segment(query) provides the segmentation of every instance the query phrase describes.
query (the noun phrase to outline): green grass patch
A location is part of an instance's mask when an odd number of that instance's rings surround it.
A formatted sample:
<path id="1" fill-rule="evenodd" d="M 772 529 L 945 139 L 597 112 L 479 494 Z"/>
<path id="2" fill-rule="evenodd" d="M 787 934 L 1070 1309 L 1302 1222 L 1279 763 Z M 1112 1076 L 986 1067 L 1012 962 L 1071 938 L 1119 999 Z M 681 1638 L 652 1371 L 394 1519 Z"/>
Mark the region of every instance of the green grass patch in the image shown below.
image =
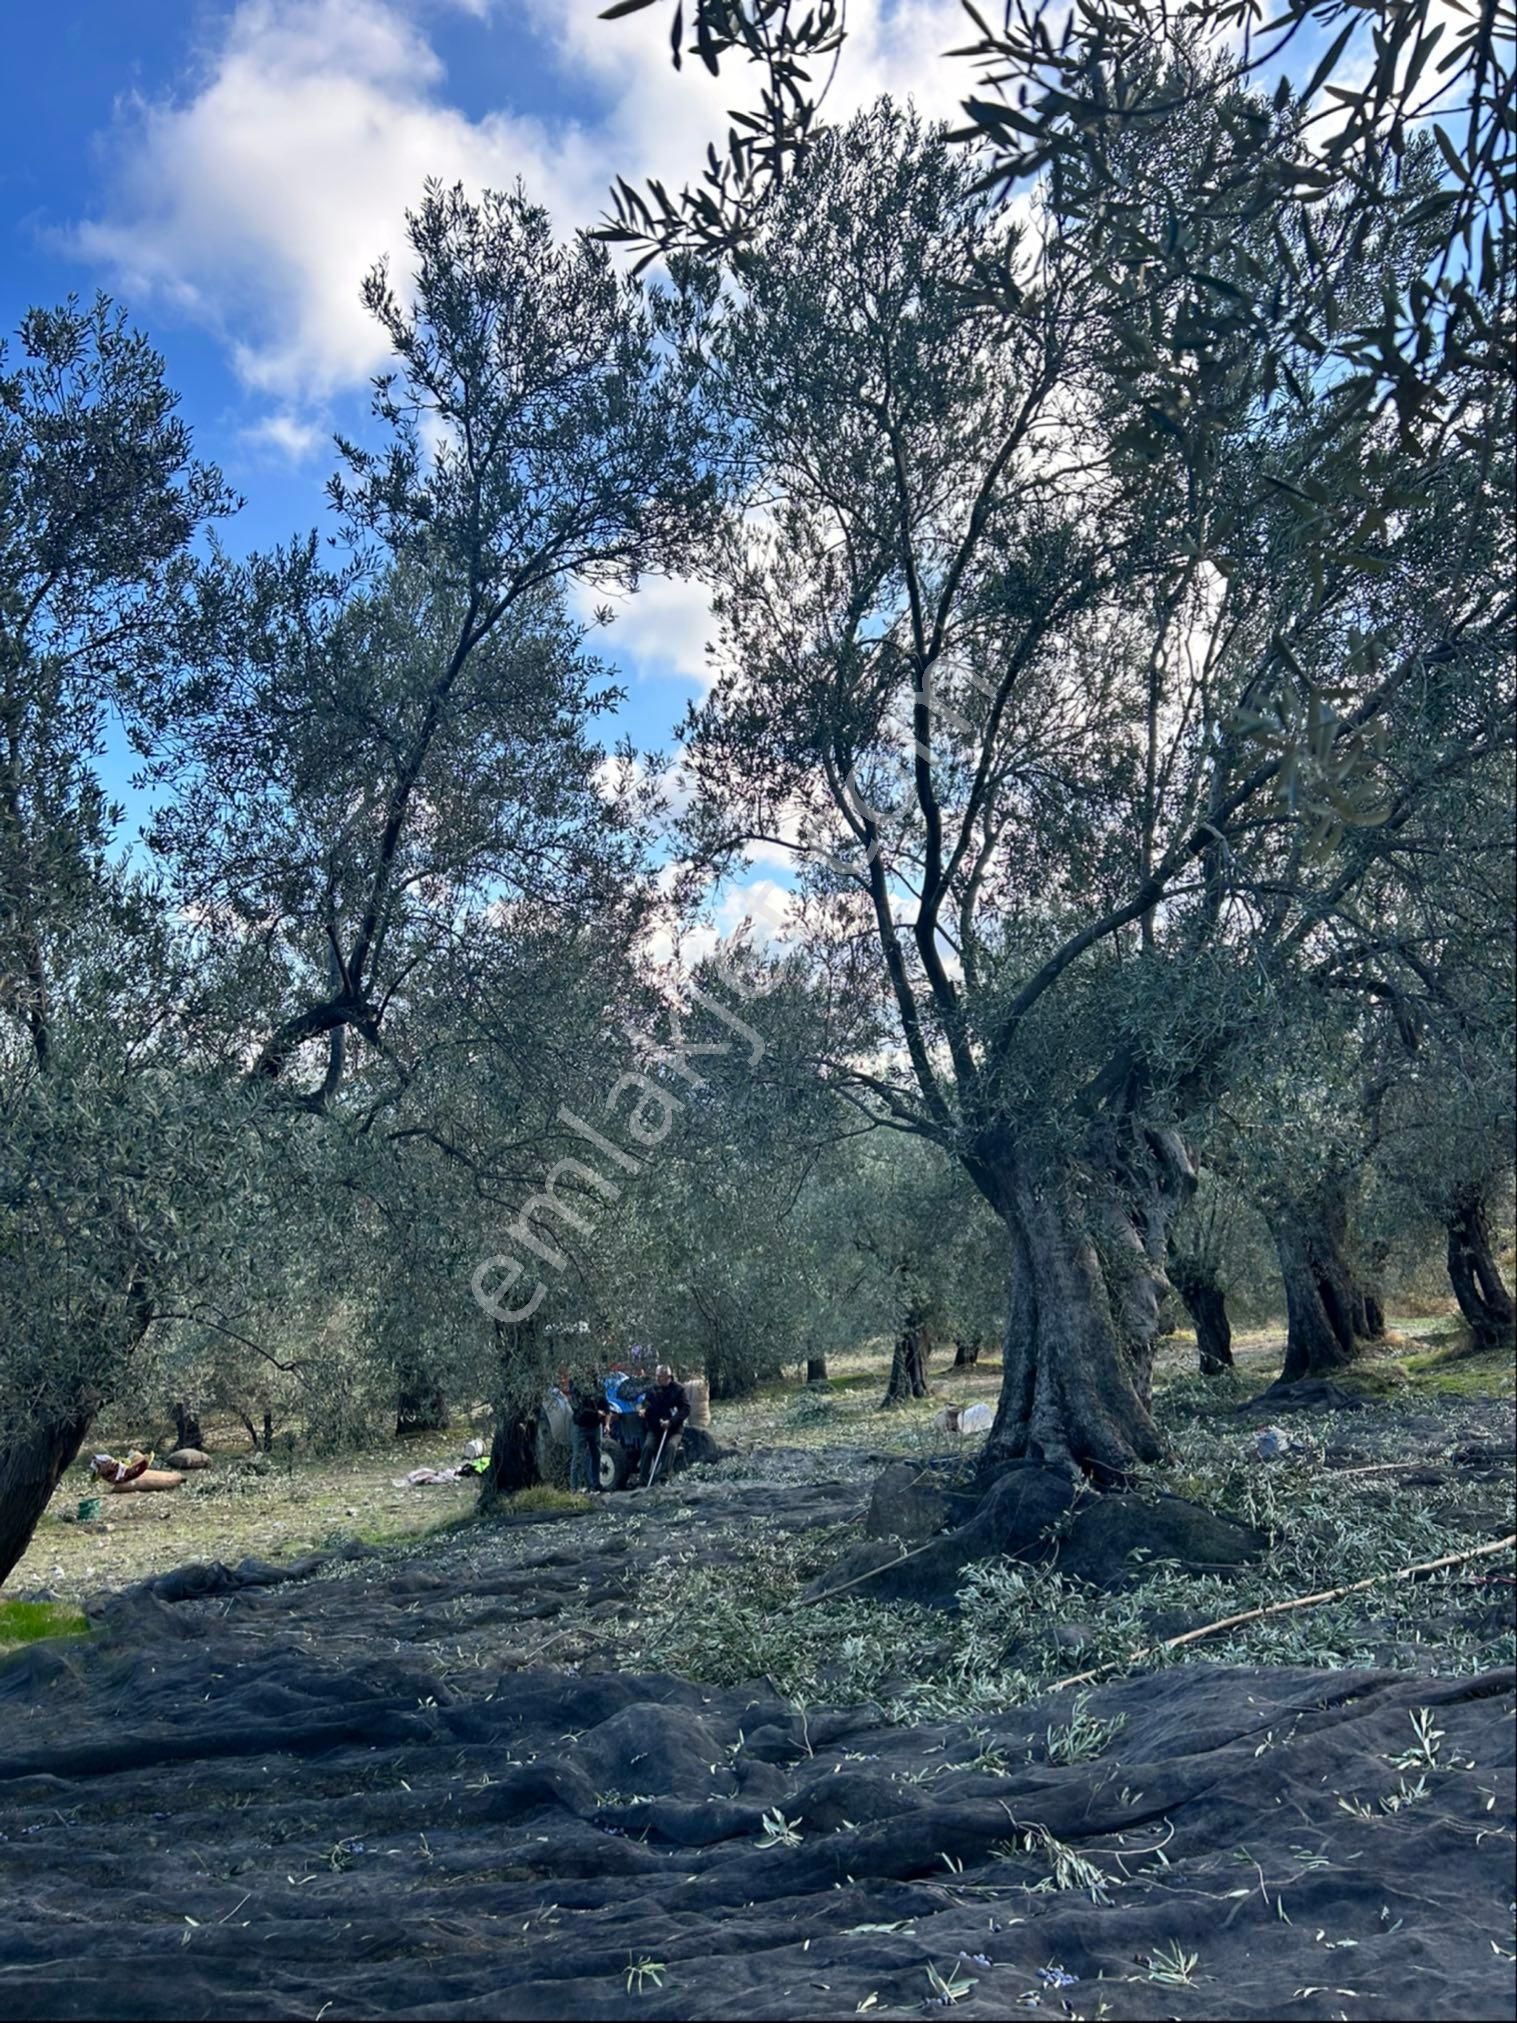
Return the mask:
<path id="1" fill-rule="evenodd" d="M 1385 1400 L 1404 1396 L 1408 1381 L 1406 1371 L 1398 1360 L 1383 1357 L 1360 1362 L 1333 1373 L 1332 1380 L 1345 1390 L 1369 1399 Z"/>
<path id="2" fill-rule="evenodd" d="M 20 1648 L 51 1637 L 88 1635 L 88 1623 L 81 1611 L 67 1604 L 46 1602 L 0 1601 L 0 1655 L 6 1655 Z"/>
<path id="3" fill-rule="evenodd" d="M 1419 1393 L 1465 1397 L 1512 1397 L 1517 1384 L 1512 1352 L 1499 1350 L 1478 1353 L 1458 1346 L 1413 1354 L 1399 1360 L 1409 1388 Z"/>
<path id="4" fill-rule="evenodd" d="M 323 1537 L 322 1549 L 335 1549 L 351 1540 L 379 1548 L 398 1546 L 409 1547 L 437 1543 L 473 1524 L 477 1511 L 472 1507 L 462 1513 L 440 1516 L 428 1524 L 407 1524 L 395 1518 L 370 1525 L 350 1524 L 334 1527 Z"/>
<path id="5" fill-rule="evenodd" d="M 516 1493 L 500 1505 L 501 1515 L 511 1516 L 529 1514 L 588 1515 L 592 1507 L 590 1496 L 581 1491 L 571 1491 L 553 1486 L 540 1484 Z"/>

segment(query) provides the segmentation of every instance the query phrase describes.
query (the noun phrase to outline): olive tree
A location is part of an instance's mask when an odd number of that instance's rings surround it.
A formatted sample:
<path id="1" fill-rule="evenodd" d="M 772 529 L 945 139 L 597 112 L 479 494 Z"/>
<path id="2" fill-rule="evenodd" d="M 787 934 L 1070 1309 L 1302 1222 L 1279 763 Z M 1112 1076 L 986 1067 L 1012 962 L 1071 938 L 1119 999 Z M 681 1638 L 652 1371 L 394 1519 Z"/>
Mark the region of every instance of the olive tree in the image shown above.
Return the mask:
<path id="1" fill-rule="evenodd" d="M 818 135 L 767 201 L 712 318 L 709 400 L 731 418 L 743 484 L 711 567 L 721 587 L 722 675 L 686 729 L 693 849 L 718 863 L 755 838 L 791 845 L 803 870 L 802 943 L 857 1013 L 825 1065 L 877 1114 L 950 1150 L 999 1217 L 1010 1289 L 1002 1399 L 987 1466 L 1032 1451 L 1056 1463 L 1116 1472 L 1159 1452 L 1147 1393 L 1168 1226 L 1195 1179 L 1178 1125 L 1236 1072 L 1243 1037 L 1281 1046 L 1269 1009 L 1415 832 L 1425 801 L 1509 736 L 1509 707 L 1489 649 L 1505 611 L 1487 523 L 1502 516 L 1473 397 L 1416 454 L 1287 334 L 1264 352 L 1226 306 L 1247 231 L 1214 236 L 1205 288 L 1150 275 L 1089 235 L 1077 188 L 1066 181 L 1026 227 L 989 203 L 972 158 L 884 103 L 842 131 Z M 1159 227 L 1174 192 L 1211 173 L 1217 104 L 1182 97 L 1174 114 L 1127 139 L 1129 200 Z M 1343 243 L 1337 285 L 1367 298 L 1427 259 L 1429 235 L 1396 210 Z M 1150 329 L 1189 347 L 1185 424 L 1146 394 Z M 986 269 L 1017 276 L 1015 315 L 985 301 Z M 1441 506 L 1456 503 L 1471 538 L 1448 544 Z M 1300 206 L 1283 214 L 1286 233 L 1312 230 Z M 1446 698 L 1466 697 L 1458 742 Z"/>
<path id="2" fill-rule="evenodd" d="M 109 703 L 129 684 L 152 680 L 184 647 L 186 552 L 198 529 L 233 504 L 216 471 L 196 463 L 157 355 L 105 300 L 27 315 L 14 355 L 0 355 L 0 1110 L 0 1580 L 14 1564 L 99 1402 L 171 1293 L 225 1234 L 217 1208 L 232 1181 L 226 1104 L 176 1053 L 166 1007 L 187 976 L 160 893 L 111 856 L 116 813 L 100 781 L 99 756 Z"/>
<path id="3" fill-rule="evenodd" d="M 691 303 L 614 275 L 604 250 L 583 239 L 562 247 L 520 190 L 480 200 L 432 186 L 408 224 L 415 271 L 403 291 L 376 269 L 364 290 L 396 361 L 375 383 L 372 437 L 340 445 L 335 552 L 311 538 L 238 564 L 216 551 L 191 573 L 180 558 L 195 526 L 227 503 L 216 479 L 193 466 L 154 358 L 103 314 L 30 321 L 31 364 L 6 382 L 4 618 L 14 789 L 6 850 L 7 1016 L 18 1022 L 30 1084 L 51 1071 L 45 916 L 87 875 L 100 885 L 108 824 L 91 766 L 95 733 L 84 681 L 115 680 L 158 797 L 150 831 L 174 954 L 150 985 L 157 1059 L 193 1070 L 192 1092 L 252 1122 L 241 1171 L 257 1172 L 265 1143 L 306 1144 L 321 1126 L 367 1155 L 377 1145 L 490 1167 L 500 1141 L 449 1141 L 442 1122 L 470 1107 L 453 1089 L 527 1053 L 545 947 L 592 916 L 630 932 L 636 910 L 636 811 L 600 788 L 593 726 L 610 693 L 566 611 L 567 580 L 628 585 L 699 526 L 705 492 L 700 423 L 682 392 L 680 330 Z M 18 1552 L 119 1362 L 112 1344 L 183 1304 L 169 1292 L 159 1239 L 106 1274 L 113 1319 L 54 1403 L 16 1403 L 7 1551 Z M 294 1225 L 329 1234 L 360 1187 L 277 1198 Z M 176 1154 L 172 1182 L 217 1216 L 233 1197 Z M 64 812 L 24 799 L 23 774 L 51 787 Z M 76 1264 L 59 1229 L 59 1270 Z"/>

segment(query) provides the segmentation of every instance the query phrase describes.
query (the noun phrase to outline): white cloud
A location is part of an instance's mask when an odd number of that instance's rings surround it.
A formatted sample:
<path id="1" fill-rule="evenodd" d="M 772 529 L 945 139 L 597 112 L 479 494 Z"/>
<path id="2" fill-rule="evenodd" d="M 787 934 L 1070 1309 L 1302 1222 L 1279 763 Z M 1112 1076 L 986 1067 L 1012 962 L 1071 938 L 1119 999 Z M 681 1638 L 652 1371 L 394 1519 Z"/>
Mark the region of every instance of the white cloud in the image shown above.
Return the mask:
<path id="1" fill-rule="evenodd" d="M 111 193 L 99 214 L 76 227 L 73 243 L 130 297 L 164 300 L 220 336 L 241 381 L 276 404 L 244 439 L 299 464 L 315 453 L 329 432 L 315 417 L 329 397 L 360 385 L 385 362 L 384 338 L 359 301 L 362 276 L 383 256 L 405 281 L 404 214 L 431 175 L 476 190 L 523 180 L 564 231 L 600 216 L 613 169 L 636 181 L 657 173 L 676 185 L 698 172 L 706 142 L 725 133 L 730 106 L 751 96 L 751 78 L 736 66 L 714 81 L 694 62 L 675 74 L 665 38 L 643 21 L 608 25 L 594 0 L 565 13 L 559 0 L 530 0 L 544 49 L 599 93 L 604 107 L 593 128 L 556 118 L 551 127 L 504 109 L 473 120 L 448 102 L 444 69 L 420 22 L 427 0 L 239 0 L 189 88 L 174 98 L 125 100 L 110 138 Z M 959 0 L 856 0 L 849 42 L 827 110 L 837 118 L 884 90 L 914 94 L 926 112 L 951 116 L 967 79 L 965 67 L 923 60 L 961 36 Z M 676 674 L 705 689 L 711 678 L 704 648 L 714 630 L 705 594 L 693 583 L 653 579 L 621 607 L 615 639 L 638 671 Z M 435 0 L 485 21 L 492 0 Z"/>
<path id="2" fill-rule="evenodd" d="M 794 911 L 797 904 L 796 893 L 772 879 L 756 878 L 728 888 L 717 903 L 713 924 L 724 939 L 749 925 L 754 943 L 772 947 L 785 941 L 795 926 Z"/>
<path id="3" fill-rule="evenodd" d="M 109 268 L 128 293 L 163 296 L 222 335 L 243 383 L 290 406 L 360 383 L 384 362 L 385 341 L 358 298 L 363 273 L 384 254 L 404 277 L 404 211 L 417 203 L 429 175 L 476 188 L 508 186 L 518 176 L 567 225 L 583 138 L 571 125 L 547 135 L 537 122 L 502 112 L 474 121 L 446 102 L 440 59 L 413 20 L 393 0 L 241 0 L 194 89 L 179 99 L 126 102 L 110 140 L 113 188 L 104 211 L 75 230 L 78 250 Z"/>
<path id="4" fill-rule="evenodd" d="M 330 440 L 329 431 L 317 424 L 303 419 L 288 410 L 280 410 L 265 417 L 242 432 L 243 440 L 251 446 L 275 451 L 292 463 L 303 463 Z"/>
<path id="5" fill-rule="evenodd" d="M 220 334 L 245 385 L 272 397 L 286 414 L 361 383 L 384 362 L 384 340 L 359 301 L 360 279 L 378 257 L 390 255 L 404 278 L 403 216 L 430 176 L 501 188 L 520 175 L 564 231 L 601 215 L 613 170 L 635 182 L 654 172 L 677 184 L 700 172 L 706 143 L 725 135 L 729 108 L 752 94 L 752 75 L 735 65 L 713 80 L 692 60 L 677 74 L 652 16 L 618 24 L 600 21 L 600 0 L 529 0 L 548 72 L 556 61 L 604 101 L 593 129 L 563 117 L 544 123 L 503 109 L 474 120 L 448 102 L 444 67 L 422 27 L 426 0 L 238 0 L 190 87 L 174 98 L 125 100 L 110 138 L 111 192 L 99 214 L 75 228 L 74 244 L 132 296 L 165 299 Z M 828 114 L 841 115 L 884 90 L 914 94 L 927 112 L 950 115 L 970 79 L 966 66 L 931 60 L 964 34 L 959 0 L 857 0 Z M 671 623 L 684 671 L 702 679 L 693 606 L 672 594 L 657 617 Z M 483 20 L 491 0 L 450 0 Z"/>
<path id="6" fill-rule="evenodd" d="M 724 141 L 731 107 L 752 103 L 756 97 L 756 73 L 732 60 L 714 80 L 693 57 L 674 71 L 661 11 L 617 23 L 601 21 L 602 0 L 581 0 L 567 9 L 561 0 L 530 0 L 531 13 L 543 34 L 554 38 L 577 77 L 590 79 L 607 100 L 602 129 L 597 138 L 597 157 L 634 182 L 651 173 L 677 186 L 701 171 L 706 143 Z M 964 63 L 939 64 L 939 53 L 964 43 L 969 26 L 959 0 L 849 0 L 847 41 L 825 105 L 828 119 L 842 118 L 885 92 L 914 101 L 931 118 L 957 117 L 959 102 L 972 85 L 972 69 Z M 600 206 L 608 179 L 604 174 L 592 200 Z"/>
<path id="7" fill-rule="evenodd" d="M 610 803 L 626 789 L 636 790 L 649 781 L 650 773 L 642 758 L 635 755 L 629 759 L 617 754 L 608 754 L 593 771 L 592 783 L 599 794 Z M 651 777 L 666 824 L 672 826 L 674 820 L 688 809 L 693 797 L 693 784 L 677 758 Z M 660 875 L 667 880 L 673 876 L 678 866 L 666 865 Z"/>
<path id="8" fill-rule="evenodd" d="M 694 581 L 647 575 L 634 593 L 610 593 L 602 587 L 576 585 L 573 595 L 576 612 L 586 622 L 597 607 L 606 606 L 615 614 L 606 637 L 641 673 L 679 675 L 704 689 L 710 686 L 712 671 L 704 651 L 707 641 L 715 637 L 716 627 L 707 591 Z"/>
<path id="9" fill-rule="evenodd" d="M 646 935 L 642 948 L 648 961 L 661 970 L 675 964 L 688 973 L 716 952 L 719 943 L 739 935 L 766 952 L 779 953 L 794 935 L 800 901 L 797 893 L 772 879 L 758 878 L 725 886 L 708 916 L 695 924 L 686 924 L 676 938 L 674 922 L 667 917 Z M 659 879 L 664 891 L 671 889 L 680 867 L 670 862 Z"/>

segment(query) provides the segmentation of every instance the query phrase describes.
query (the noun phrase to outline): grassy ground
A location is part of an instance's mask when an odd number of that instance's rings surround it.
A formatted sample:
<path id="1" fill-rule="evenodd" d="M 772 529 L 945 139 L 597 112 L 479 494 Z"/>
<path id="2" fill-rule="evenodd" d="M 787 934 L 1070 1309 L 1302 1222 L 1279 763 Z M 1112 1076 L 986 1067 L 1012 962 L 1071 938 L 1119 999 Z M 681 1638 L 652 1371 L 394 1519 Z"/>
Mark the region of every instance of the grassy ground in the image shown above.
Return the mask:
<path id="1" fill-rule="evenodd" d="M 27 1645 L 47 1638 L 84 1634 L 87 1629 L 86 1619 L 79 1610 L 65 1604 L 0 1600 L 0 1658 Z"/>
<path id="2" fill-rule="evenodd" d="M 80 1501 L 95 1490 L 82 1465 L 69 1470 L 6 1588 L 17 1596 L 40 1590 L 72 1602 L 197 1559 L 235 1563 L 248 1556 L 283 1562 L 354 1537 L 379 1545 L 419 1539 L 470 1515 L 478 1488 L 473 1480 L 409 1488 L 394 1483 L 412 1468 L 456 1462 L 473 1429 L 465 1422 L 448 1434 L 395 1442 L 375 1451 L 334 1458 L 307 1457 L 295 1452 L 252 1459 L 240 1428 L 207 1426 L 207 1442 L 215 1464 L 168 1493 L 101 1495 L 99 1519 L 81 1524 L 76 1515 Z M 109 1430 L 92 1436 L 90 1446 L 124 1452 L 131 1443 L 124 1437 L 114 1444 Z"/>
<path id="3" fill-rule="evenodd" d="M 92 1485 L 81 1467 L 70 1470 L 7 1587 L 14 1596 L 38 1591 L 72 1602 L 193 1560 L 288 1559 L 354 1537 L 379 1545 L 416 1543 L 468 1517 L 476 1500 L 474 1482 L 397 1488 L 395 1480 L 412 1468 L 457 1460 L 473 1428 L 462 1421 L 451 1432 L 332 1460 L 285 1452 L 252 1460 L 239 1427 L 209 1425 L 206 1438 L 217 1465 L 171 1493 L 102 1497 L 99 1520 L 81 1524 L 74 1513 Z M 755 1397 L 714 1409 L 717 1439 L 754 1456 L 759 1475 L 778 1480 L 797 1467 L 812 1468 L 831 1450 L 848 1450 L 856 1467 L 860 1453 L 926 1458 L 959 1452 L 962 1444 L 933 1424 L 944 1402 L 995 1401 L 1001 1375 L 997 1360 L 956 1372 L 942 1356 L 930 1368 L 931 1397 L 880 1411 L 888 1369 L 888 1348 L 881 1345 L 833 1360 L 829 1384 L 802 1388 L 793 1379 L 764 1386 Z M 1412 1405 L 1421 1397 L 1512 1398 L 1512 1358 L 1473 1358 L 1457 1353 L 1463 1334 L 1456 1316 L 1393 1316 L 1388 1342 L 1353 1371 L 1350 1382 L 1373 1396 Z M 1161 1348 L 1156 1374 L 1161 1399 L 1172 1396 L 1183 1448 L 1195 1406 L 1211 1401 L 1230 1409 L 1274 1379 L 1283 1344 L 1277 1328 L 1235 1336 L 1236 1372 L 1220 1389 L 1194 1381 L 1195 1349 L 1189 1334 L 1171 1336 Z M 128 1448 L 127 1429 L 105 1429 L 90 1444 Z M 1193 1495 L 1203 1485 L 1182 1459 L 1174 1485 Z"/>
<path id="4" fill-rule="evenodd" d="M 929 1368 L 932 1395 L 880 1410 L 889 1368 L 888 1349 L 882 1346 L 831 1359 L 829 1384 L 799 1388 L 793 1379 L 766 1385 L 752 1398 L 718 1411 L 717 1437 L 747 1446 L 778 1445 L 808 1449 L 857 1444 L 877 1453 L 909 1457 L 952 1453 L 959 1443 L 933 1424 L 944 1404 L 996 1403 L 1001 1375 L 1000 1361 L 992 1356 L 965 1370 L 953 1369 L 950 1357 L 938 1357 Z M 1512 1357 L 1472 1357 L 1462 1352 L 1467 1333 L 1456 1311 L 1390 1317 L 1386 1341 L 1368 1353 L 1343 1382 L 1371 1394 L 1513 1396 Z M 1262 1390 L 1279 1374 L 1285 1344 L 1280 1327 L 1234 1332 L 1234 1403 Z M 1160 1392 L 1192 1375 L 1197 1365 L 1194 1336 L 1183 1330 L 1163 1340 L 1156 1363 L 1155 1382 Z"/>

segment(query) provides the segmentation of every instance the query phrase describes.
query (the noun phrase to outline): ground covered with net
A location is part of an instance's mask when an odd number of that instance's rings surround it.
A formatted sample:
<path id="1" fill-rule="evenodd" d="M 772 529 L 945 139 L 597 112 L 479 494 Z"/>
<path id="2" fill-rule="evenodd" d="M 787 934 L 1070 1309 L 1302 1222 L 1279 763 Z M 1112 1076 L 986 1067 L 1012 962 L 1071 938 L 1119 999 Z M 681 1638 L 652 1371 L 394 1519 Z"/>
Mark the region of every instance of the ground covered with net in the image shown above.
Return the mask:
<path id="1" fill-rule="evenodd" d="M 264 1567 L 186 1569 L 105 1602 L 88 1642 L 39 1644 L 0 1667 L 0 2011 L 19 2016 L 824 2018 L 938 2013 L 1075 2017 L 1500 2017 L 1512 2014 L 1513 1674 L 1196 1662 L 1000 1710 L 935 1719 L 872 1703 L 803 1706 L 768 1682 L 698 1683 L 658 1670 L 624 1670 L 643 1595 L 687 1555 L 735 1564 L 759 1523 L 775 1551 L 854 1536 L 869 1472 L 862 1462 L 825 1480 L 711 1480 L 565 1522 L 476 1528 L 409 1556 L 330 1558 L 291 1581 Z"/>

